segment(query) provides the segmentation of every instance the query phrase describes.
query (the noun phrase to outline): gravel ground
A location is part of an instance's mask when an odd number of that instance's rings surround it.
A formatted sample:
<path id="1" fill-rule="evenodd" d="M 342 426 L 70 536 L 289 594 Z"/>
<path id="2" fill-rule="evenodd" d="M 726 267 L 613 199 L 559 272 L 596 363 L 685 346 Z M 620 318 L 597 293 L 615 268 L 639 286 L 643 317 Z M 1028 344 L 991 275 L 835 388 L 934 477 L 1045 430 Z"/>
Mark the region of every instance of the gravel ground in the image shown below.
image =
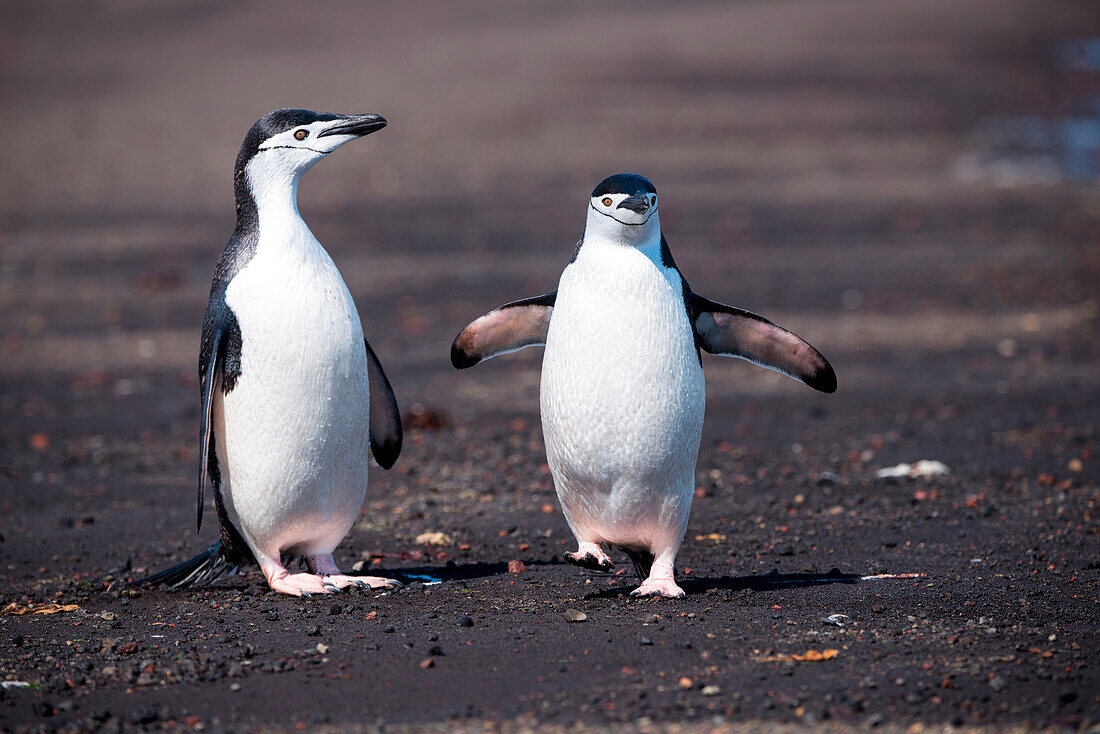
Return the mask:
<path id="1" fill-rule="evenodd" d="M 820 0 L 767 3 L 422 5 L 146 4 L 5 4 L 0 102 L 18 114 L 0 193 L 0 730 L 418 730 L 796 731 L 1094 729 L 1100 722 L 1100 614 L 1098 305 L 1100 208 L 1093 145 L 1058 134 L 1089 126 L 1100 73 L 1087 67 L 1100 19 L 1090 2 Z M 241 135 L 262 112 L 282 105 L 384 113 L 392 127 L 324 162 L 303 183 L 301 210 L 344 274 L 406 414 L 406 449 L 393 471 L 374 470 L 360 521 L 335 554 L 340 565 L 404 579 L 404 591 L 297 600 L 271 594 L 255 569 L 196 592 L 127 589 L 122 582 L 194 554 L 214 538 L 213 522 L 193 532 L 198 330 L 214 263 L 231 229 L 230 168 Z M 459 374 L 446 362 L 449 341 L 465 322 L 502 302 L 551 290 L 582 229 L 584 197 L 603 176 L 626 168 L 650 175 L 662 193 L 662 221 L 678 262 L 697 293 L 762 313 L 808 338 L 832 360 L 841 388 L 829 397 L 741 362 L 704 358 L 709 394 L 693 514 L 678 564 L 685 600 L 634 600 L 625 556 L 611 574 L 590 574 L 561 561 L 572 545 L 546 466 L 538 414 L 539 352 L 530 349 Z M 923 459 L 944 462 L 950 473 L 925 479 L 879 479 L 878 470 Z"/>

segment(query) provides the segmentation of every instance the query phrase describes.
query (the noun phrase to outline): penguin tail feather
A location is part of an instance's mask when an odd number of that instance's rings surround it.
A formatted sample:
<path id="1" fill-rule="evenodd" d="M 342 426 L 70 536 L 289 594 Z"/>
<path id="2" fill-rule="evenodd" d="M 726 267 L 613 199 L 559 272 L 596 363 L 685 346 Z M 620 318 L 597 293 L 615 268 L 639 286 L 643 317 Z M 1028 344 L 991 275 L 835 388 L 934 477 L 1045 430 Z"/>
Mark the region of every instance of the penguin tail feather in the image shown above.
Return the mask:
<path id="1" fill-rule="evenodd" d="M 644 581 L 650 574 L 655 557 L 653 554 L 646 551 L 631 550 L 623 548 L 622 550 L 627 554 L 633 564 L 635 572 L 639 579 Z"/>
<path id="2" fill-rule="evenodd" d="M 130 582 L 127 586 L 167 585 L 175 589 L 205 586 L 226 575 L 234 575 L 240 567 L 226 561 L 221 552 L 221 541 L 219 540 L 202 552 L 187 560 L 152 575 Z"/>

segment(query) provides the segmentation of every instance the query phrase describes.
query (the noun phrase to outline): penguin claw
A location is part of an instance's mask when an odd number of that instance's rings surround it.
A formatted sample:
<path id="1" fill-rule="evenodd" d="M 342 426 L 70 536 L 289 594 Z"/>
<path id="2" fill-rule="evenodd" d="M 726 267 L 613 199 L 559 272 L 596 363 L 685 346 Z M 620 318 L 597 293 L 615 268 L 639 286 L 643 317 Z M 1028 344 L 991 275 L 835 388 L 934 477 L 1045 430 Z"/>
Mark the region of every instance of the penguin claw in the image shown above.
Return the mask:
<path id="1" fill-rule="evenodd" d="M 598 558 L 590 552 L 585 552 L 582 556 L 580 553 L 566 552 L 564 555 L 566 560 L 570 563 L 589 570 L 601 572 L 609 572 L 615 567 L 610 558 L 606 556 Z"/>
<path id="2" fill-rule="evenodd" d="M 655 579 L 651 577 L 645 580 L 638 588 L 630 592 L 630 596 L 641 597 L 649 597 L 656 596 L 670 598 L 685 598 L 685 592 L 677 585 L 673 579 Z"/>
<path id="3" fill-rule="evenodd" d="M 310 598 L 312 597 L 312 593 L 304 589 L 302 589 L 300 593 L 301 598 Z"/>
<path id="4" fill-rule="evenodd" d="M 321 582 L 326 593 L 345 593 L 350 591 L 367 590 L 391 590 L 395 588 L 402 588 L 402 584 L 394 579 L 367 576 L 359 577 L 340 574 L 333 574 L 322 577 Z"/>

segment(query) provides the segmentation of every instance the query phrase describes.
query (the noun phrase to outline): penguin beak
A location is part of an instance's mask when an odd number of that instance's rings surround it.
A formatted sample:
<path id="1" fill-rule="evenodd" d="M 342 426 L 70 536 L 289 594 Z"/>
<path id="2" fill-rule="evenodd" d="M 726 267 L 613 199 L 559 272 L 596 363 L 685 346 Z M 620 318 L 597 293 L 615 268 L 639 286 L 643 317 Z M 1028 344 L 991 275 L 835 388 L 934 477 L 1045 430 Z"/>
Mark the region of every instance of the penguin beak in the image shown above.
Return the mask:
<path id="1" fill-rule="evenodd" d="M 387 121 L 379 115 L 373 114 L 363 114 L 359 115 L 343 115 L 329 127 L 320 132 L 317 137 L 323 137 L 333 135 L 351 135 L 361 137 L 382 129 L 387 125 Z"/>
<path id="2" fill-rule="evenodd" d="M 621 202 L 616 208 L 619 209 L 628 209 L 640 214 L 647 212 L 650 206 L 648 196 L 639 193 L 629 197 Z"/>

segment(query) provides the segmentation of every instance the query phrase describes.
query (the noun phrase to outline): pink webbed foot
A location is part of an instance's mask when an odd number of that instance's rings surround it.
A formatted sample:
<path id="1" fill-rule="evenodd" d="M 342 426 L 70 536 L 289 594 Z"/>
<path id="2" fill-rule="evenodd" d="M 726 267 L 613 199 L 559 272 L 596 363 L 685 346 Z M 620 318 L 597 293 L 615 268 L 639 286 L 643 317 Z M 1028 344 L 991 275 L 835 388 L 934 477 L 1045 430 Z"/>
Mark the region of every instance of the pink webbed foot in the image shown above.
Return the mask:
<path id="1" fill-rule="evenodd" d="M 681 598 L 685 597 L 685 592 L 670 578 L 664 578 L 656 579 L 651 576 L 644 581 L 639 587 L 631 592 L 631 596 L 658 596 L 672 598 Z"/>
<path id="2" fill-rule="evenodd" d="M 378 577 L 356 577 L 341 574 L 330 556 L 306 558 L 311 573 L 291 574 L 282 564 L 266 558 L 261 563 L 261 568 L 271 589 L 284 594 L 307 598 L 315 594 L 325 594 L 341 592 L 348 589 L 371 589 L 383 587 L 401 587 L 400 581 Z"/>
<path id="3" fill-rule="evenodd" d="M 576 552 L 567 552 L 563 555 L 569 563 L 592 571 L 607 572 L 611 571 L 614 566 L 613 562 L 598 544 L 590 542 L 581 542 Z"/>
<path id="4" fill-rule="evenodd" d="M 631 592 L 631 596 L 658 596 L 672 598 L 683 598 L 686 594 L 674 581 L 674 568 L 672 560 L 674 554 L 661 557 L 655 560 L 648 576 L 638 588 Z"/>
<path id="5" fill-rule="evenodd" d="M 308 556 L 306 560 L 309 569 L 320 576 L 326 592 L 337 592 L 354 589 L 402 588 L 403 584 L 397 580 L 382 577 L 366 576 L 351 576 L 342 574 L 336 565 L 331 555 Z"/>
<path id="6" fill-rule="evenodd" d="M 291 574 L 280 566 L 278 570 L 270 574 L 265 570 L 265 574 L 270 588 L 277 592 L 293 596 L 308 597 L 314 594 L 324 594 L 330 592 L 325 587 L 320 576 L 308 573 Z"/>

